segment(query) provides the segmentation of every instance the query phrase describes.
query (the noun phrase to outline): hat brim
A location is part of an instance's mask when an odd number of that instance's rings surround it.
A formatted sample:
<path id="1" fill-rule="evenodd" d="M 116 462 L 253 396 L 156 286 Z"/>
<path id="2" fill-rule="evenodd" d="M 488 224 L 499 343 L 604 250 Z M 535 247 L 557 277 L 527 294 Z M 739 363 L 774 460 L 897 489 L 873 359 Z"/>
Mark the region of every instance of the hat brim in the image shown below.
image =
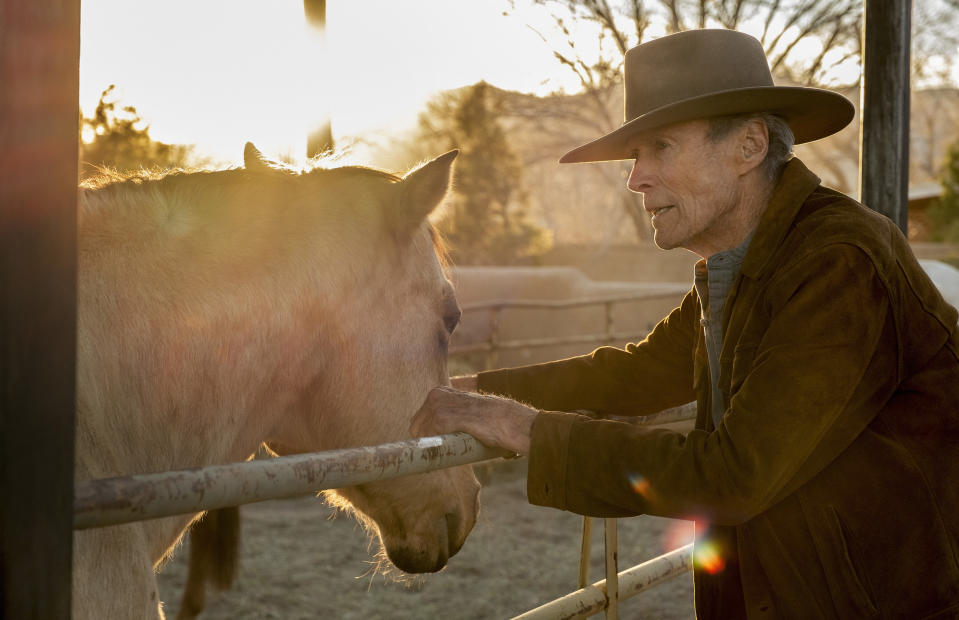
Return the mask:
<path id="1" fill-rule="evenodd" d="M 786 87 L 772 86 L 729 90 L 683 100 L 655 109 L 632 120 L 604 136 L 568 152 L 558 162 L 567 163 L 625 160 L 633 158 L 628 139 L 640 132 L 679 122 L 755 112 L 767 112 L 782 117 L 793 131 L 796 144 L 813 141 L 840 131 L 853 119 L 855 112 L 853 104 L 842 95 L 828 90 L 804 87 Z"/>

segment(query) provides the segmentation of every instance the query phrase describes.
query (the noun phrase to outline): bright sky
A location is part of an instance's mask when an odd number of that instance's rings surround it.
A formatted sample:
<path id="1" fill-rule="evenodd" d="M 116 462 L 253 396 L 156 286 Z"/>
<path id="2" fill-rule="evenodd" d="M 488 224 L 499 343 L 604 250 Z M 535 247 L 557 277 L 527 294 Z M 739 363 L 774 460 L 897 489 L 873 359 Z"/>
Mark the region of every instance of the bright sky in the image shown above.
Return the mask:
<path id="1" fill-rule="evenodd" d="M 363 131 L 414 125 L 417 112 L 433 92 L 474 83 L 482 79 L 503 88 L 543 93 L 563 88 L 575 90 L 570 73 L 557 65 L 548 46 L 525 23 L 523 16 L 503 17 L 506 0 L 417 0 L 409 3 L 392 0 L 328 0 L 326 54 L 304 24 L 302 0 L 172 0 L 132 3 L 127 0 L 85 0 L 82 4 L 80 106 L 90 115 L 103 89 L 115 82 L 121 105 L 134 105 L 151 124 L 151 136 L 164 142 L 197 144 L 198 151 L 224 162 L 240 162 L 244 142 L 252 139 L 265 153 L 303 155 L 307 130 L 331 111 L 335 136 L 355 135 Z"/>
<path id="2" fill-rule="evenodd" d="M 572 73 L 553 58 L 551 47 L 536 32 L 552 33 L 552 23 L 541 8 L 531 9 L 521 0 L 511 16 L 503 16 L 509 0 L 327 0 L 328 38 L 325 49 L 305 25 L 302 0 L 166 0 L 162 2 L 131 2 L 127 0 L 84 0 L 82 7 L 80 82 L 80 107 L 90 115 L 103 89 L 116 83 L 121 105 L 134 105 L 151 126 L 151 136 L 164 142 L 197 144 L 197 152 L 222 163 L 240 163 L 243 144 L 250 139 L 268 155 L 304 156 L 307 131 L 331 114 L 335 138 L 412 127 L 426 100 L 436 92 L 485 80 L 501 88 L 541 94 L 562 89 L 572 93 L 578 86 Z M 581 52 L 589 48 L 597 33 L 584 29 L 574 33 Z M 796 52 L 813 55 L 818 51 L 816 40 L 803 40 Z M 663 35 L 655 26 L 648 31 L 649 38 Z M 744 25 L 745 31 L 760 30 L 759 23 Z M 859 67 L 852 62 L 845 70 L 856 73 Z M 959 82 L 959 62 L 954 79 Z"/>

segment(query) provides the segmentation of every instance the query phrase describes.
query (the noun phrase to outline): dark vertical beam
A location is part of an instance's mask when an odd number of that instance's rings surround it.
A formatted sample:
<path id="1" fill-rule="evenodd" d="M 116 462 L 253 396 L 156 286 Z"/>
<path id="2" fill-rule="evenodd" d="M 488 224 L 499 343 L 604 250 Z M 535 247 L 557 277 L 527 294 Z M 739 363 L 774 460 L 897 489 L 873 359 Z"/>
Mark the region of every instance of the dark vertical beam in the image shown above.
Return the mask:
<path id="1" fill-rule="evenodd" d="M 326 38 L 327 21 L 326 16 L 326 0 L 304 0 L 304 13 L 308 24 L 316 35 L 317 43 L 316 50 L 318 54 L 327 55 Z M 309 134 L 307 140 L 307 157 L 313 157 L 332 150 L 334 146 L 332 132 L 331 119 L 328 117 L 320 120 L 318 125 Z M 305 76 L 309 79 L 317 79 L 328 84 L 328 75 L 319 74 L 311 76 Z M 324 61 L 319 66 L 327 66 Z"/>
<path id="2" fill-rule="evenodd" d="M 865 0 L 863 59 L 863 79 L 860 112 L 861 119 L 860 172 L 859 195 L 863 203 L 889 217 L 906 233 L 907 227 L 909 152 L 911 0 Z"/>
<path id="3" fill-rule="evenodd" d="M 320 30 L 325 30 L 326 26 L 326 0 L 304 0 L 304 8 L 305 16 L 309 25 Z"/>
<path id="4" fill-rule="evenodd" d="M 66 619 L 70 617 L 71 584 L 76 322 L 76 240 L 79 29 L 80 0 L 0 0 L 0 494 L 0 617 L 14 619 Z"/>

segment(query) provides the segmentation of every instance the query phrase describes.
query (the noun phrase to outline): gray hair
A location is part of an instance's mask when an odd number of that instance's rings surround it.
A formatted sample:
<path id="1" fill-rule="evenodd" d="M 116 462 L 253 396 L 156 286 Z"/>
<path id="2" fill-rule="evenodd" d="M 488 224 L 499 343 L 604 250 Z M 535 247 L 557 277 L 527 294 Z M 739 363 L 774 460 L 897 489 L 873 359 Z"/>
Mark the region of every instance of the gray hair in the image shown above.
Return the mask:
<path id="1" fill-rule="evenodd" d="M 761 165 L 769 181 L 774 183 L 778 178 L 782 169 L 792 156 L 792 150 L 795 140 L 792 130 L 783 118 L 771 113 L 753 113 L 737 115 L 708 118 L 710 125 L 707 136 L 712 142 L 717 142 L 727 136 L 733 131 L 751 120 L 756 119 L 763 121 L 768 130 L 769 141 L 767 153 Z"/>

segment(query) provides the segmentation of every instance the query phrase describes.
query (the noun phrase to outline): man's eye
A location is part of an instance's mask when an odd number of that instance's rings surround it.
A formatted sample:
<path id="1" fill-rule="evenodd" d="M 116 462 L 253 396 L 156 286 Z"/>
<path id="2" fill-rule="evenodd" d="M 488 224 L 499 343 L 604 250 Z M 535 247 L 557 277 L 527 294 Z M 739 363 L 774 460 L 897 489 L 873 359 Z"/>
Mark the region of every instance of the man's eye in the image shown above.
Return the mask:
<path id="1" fill-rule="evenodd" d="M 668 148 L 669 144 L 665 141 L 661 140 L 656 140 L 655 145 L 656 150 L 660 151 L 665 149 Z"/>

